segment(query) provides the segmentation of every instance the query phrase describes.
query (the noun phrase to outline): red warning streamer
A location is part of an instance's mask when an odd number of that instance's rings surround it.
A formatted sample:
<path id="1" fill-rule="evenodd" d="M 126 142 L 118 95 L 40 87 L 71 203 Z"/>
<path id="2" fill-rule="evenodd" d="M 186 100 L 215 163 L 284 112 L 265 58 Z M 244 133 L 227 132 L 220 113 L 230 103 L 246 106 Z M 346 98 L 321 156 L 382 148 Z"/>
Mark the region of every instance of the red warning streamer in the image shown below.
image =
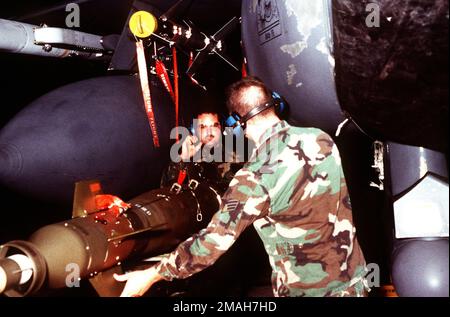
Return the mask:
<path id="1" fill-rule="evenodd" d="M 167 70 L 164 64 L 161 60 L 157 59 L 155 63 L 155 66 L 156 72 L 161 81 L 171 96 L 171 97 L 175 104 L 175 96 L 169 77 Z"/>
<path id="2" fill-rule="evenodd" d="M 175 89 L 174 93 L 175 97 L 175 118 L 176 136 L 176 140 L 178 143 L 179 139 L 178 129 L 179 123 L 179 99 L 178 78 L 178 72 L 177 59 L 177 55 L 175 46 L 172 47 L 173 56 L 173 60 L 174 80 L 174 85 Z"/>
<path id="3" fill-rule="evenodd" d="M 140 40 L 136 42 L 137 52 L 137 57 L 141 87 L 143 95 L 145 107 L 148 119 L 150 126 L 153 139 L 153 143 L 155 147 L 160 147 L 155 116 L 153 110 L 149 84 L 148 79 L 147 66 L 143 44 L 144 43 Z"/>

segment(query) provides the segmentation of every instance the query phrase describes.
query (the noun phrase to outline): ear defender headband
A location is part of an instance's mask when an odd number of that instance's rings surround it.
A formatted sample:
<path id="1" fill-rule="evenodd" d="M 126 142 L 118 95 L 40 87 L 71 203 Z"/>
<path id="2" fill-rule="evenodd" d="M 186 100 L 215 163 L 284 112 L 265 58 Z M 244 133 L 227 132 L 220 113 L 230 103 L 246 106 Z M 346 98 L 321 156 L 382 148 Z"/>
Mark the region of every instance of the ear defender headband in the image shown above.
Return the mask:
<path id="1" fill-rule="evenodd" d="M 196 130 L 193 123 L 191 123 L 189 127 L 189 131 L 192 135 L 196 135 Z"/>
<path id="2" fill-rule="evenodd" d="M 272 92 L 271 95 L 272 97 L 270 101 L 254 108 L 243 116 L 241 118 L 235 111 L 227 118 L 224 125 L 233 129 L 233 134 L 237 136 L 237 135 L 241 134 L 246 127 L 246 122 L 257 115 L 270 108 L 274 107 L 277 112 L 283 112 L 284 108 L 285 108 L 285 104 L 281 96 L 277 92 Z"/>

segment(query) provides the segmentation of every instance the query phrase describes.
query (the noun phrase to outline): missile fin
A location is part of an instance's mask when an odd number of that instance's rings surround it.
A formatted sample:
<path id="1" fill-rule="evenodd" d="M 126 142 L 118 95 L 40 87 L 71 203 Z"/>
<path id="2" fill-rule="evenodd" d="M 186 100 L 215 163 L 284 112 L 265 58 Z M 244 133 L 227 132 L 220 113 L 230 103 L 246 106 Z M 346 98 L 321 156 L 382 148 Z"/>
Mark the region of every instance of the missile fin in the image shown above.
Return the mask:
<path id="1" fill-rule="evenodd" d="M 72 218 L 83 217 L 88 215 L 99 211 L 96 206 L 95 199 L 96 195 L 102 194 L 102 190 L 101 183 L 97 180 L 89 180 L 85 181 L 80 181 L 75 184 L 74 198 L 73 207 Z"/>

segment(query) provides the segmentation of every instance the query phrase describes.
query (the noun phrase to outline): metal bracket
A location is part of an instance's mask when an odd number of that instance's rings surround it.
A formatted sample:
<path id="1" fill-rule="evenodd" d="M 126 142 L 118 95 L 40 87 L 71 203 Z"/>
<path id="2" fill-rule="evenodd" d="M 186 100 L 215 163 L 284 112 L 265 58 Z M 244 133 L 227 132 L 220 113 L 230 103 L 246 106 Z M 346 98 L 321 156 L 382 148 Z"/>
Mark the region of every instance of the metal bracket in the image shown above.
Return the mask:
<path id="1" fill-rule="evenodd" d="M 191 190 L 195 190 L 198 187 L 199 183 L 197 180 L 193 179 L 189 182 L 188 186 Z"/>
<path id="2" fill-rule="evenodd" d="M 180 184 L 176 183 L 174 183 L 170 189 L 170 192 L 172 192 L 176 194 L 179 194 L 182 188 L 182 186 Z"/>

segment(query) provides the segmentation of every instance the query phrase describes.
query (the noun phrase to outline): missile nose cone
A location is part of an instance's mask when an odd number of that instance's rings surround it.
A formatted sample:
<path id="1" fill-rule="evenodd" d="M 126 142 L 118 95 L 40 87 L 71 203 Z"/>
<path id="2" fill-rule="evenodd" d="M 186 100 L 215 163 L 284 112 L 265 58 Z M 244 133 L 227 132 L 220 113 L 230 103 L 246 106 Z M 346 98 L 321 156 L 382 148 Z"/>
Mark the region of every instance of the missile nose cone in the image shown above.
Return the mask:
<path id="1" fill-rule="evenodd" d="M 5 183 L 11 180 L 11 178 L 21 173 L 22 167 L 22 162 L 23 164 L 22 156 L 20 152 L 14 145 L 8 144 L 0 144 L 0 182 Z"/>

